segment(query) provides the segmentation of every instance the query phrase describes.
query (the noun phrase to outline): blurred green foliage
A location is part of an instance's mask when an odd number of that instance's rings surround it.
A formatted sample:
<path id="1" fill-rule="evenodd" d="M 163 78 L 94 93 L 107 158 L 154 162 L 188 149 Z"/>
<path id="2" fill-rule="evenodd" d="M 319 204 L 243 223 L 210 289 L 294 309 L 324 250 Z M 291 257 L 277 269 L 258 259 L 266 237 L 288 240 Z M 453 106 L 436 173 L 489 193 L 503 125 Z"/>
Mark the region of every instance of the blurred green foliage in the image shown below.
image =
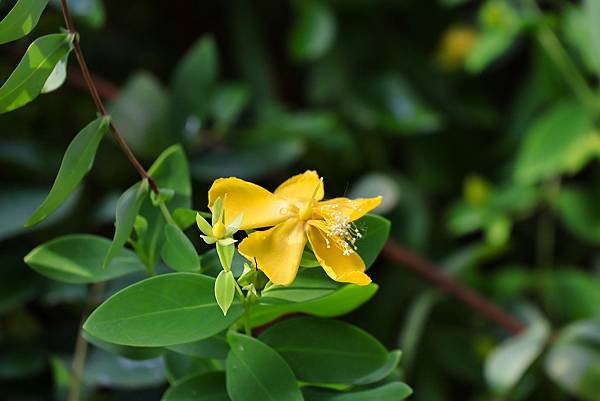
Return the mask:
<path id="1" fill-rule="evenodd" d="M 179 181 L 163 184 L 174 189 L 177 206 L 205 209 L 207 188 L 214 178 L 231 175 L 259 181 L 268 188 L 294 173 L 313 167 L 327 180 L 328 195 L 385 196 L 379 211 L 392 221 L 391 237 L 437 262 L 449 274 L 460 279 L 531 324 L 526 332 L 513 338 L 405 270 L 380 258 L 370 271 L 380 290 L 370 302 L 348 317 L 392 348 L 403 348 L 401 376 L 419 400 L 562 400 L 570 398 L 600 401 L 600 167 L 600 93 L 600 3 L 595 0 L 567 2 L 436 0 L 349 0 L 178 2 L 70 0 L 86 54 L 115 123 L 147 167 L 169 146 L 177 144 L 153 168 L 180 171 Z M 75 71 L 70 69 L 65 86 L 0 119 L 0 256 L 0 389 L 5 400 L 64 400 L 69 379 L 69 368 L 82 311 L 86 309 L 89 278 L 83 276 L 72 284 L 55 283 L 33 272 L 22 260 L 35 246 L 63 234 L 84 233 L 110 237 L 119 195 L 138 178 L 115 144 L 103 142 L 85 182 L 46 222 L 28 231 L 22 226 L 47 194 L 68 143 L 96 113 Z M 143 349 L 117 350 L 90 337 L 92 347 L 83 378 L 86 400 L 159 400 L 167 382 L 177 382 L 165 399 L 177 399 L 177 387 L 203 385 L 207 369 L 187 351 L 173 349 L 161 356 Z M 2 47 L 1 76 L 4 83 L 34 38 L 26 38 Z M 100 275 L 107 242 L 96 237 L 93 249 L 81 250 L 74 235 L 70 244 L 53 243 L 93 262 Z M 125 231 L 151 229 L 144 237 L 153 242 L 163 230 L 158 213 L 153 224 L 124 215 Z M 35 29 L 36 36 L 53 32 L 62 19 L 54 0 Z M 140 272 L 109 282 L 101 300 L 144 275 Z M 124 261 L 130 251 L 122 250 L 114 269 L 141 271 L 144 267 Z M 159 258 L 148 243 L 140 243 L 147 267 Z M 36 271 L 44 272 L 49 267 L 37 263 L 35 250 L 27 256 Z M 306 392 L 307 400 L 331 399 L 325 394 Z M 187 156 L 194 190 L 187 187 Z M 13 2 L 0 5 L 1 16 L 7 14 Z M 147 199 L 140 210 L 156 213 Z M 56 72 L 53 88 L 63 83 L 60 71 Z M 383 388 L 370 397 L 389 397 Z"/>

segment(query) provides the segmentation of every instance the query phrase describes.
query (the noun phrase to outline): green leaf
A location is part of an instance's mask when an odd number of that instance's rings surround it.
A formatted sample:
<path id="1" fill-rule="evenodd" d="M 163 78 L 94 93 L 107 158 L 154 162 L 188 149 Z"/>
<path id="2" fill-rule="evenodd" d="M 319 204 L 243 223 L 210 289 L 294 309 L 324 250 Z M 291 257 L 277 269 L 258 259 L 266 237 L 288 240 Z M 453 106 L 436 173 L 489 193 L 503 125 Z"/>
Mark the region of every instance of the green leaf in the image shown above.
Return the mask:
<path id="1" fill-rule="evenodd" d="M 73 39 L 73 35 L 69 34 L 51 34 L 37 39 L 29 46 L 24 56 L 13 72 L 0 89 L 0 113 L 8 112 L 23 106 L 31 101 L 39 95 L 50 75 L 59 61 L 71 50 L 71 46 Z"/>
<path id="2" fill-rule="evenodd" d="M 160 386 L 165 382 L 164 367 L 163 358 L 158 358 L 139 361 L 128 359 L 114 355 L 98 349 L 94 349 L 86 362 L 85 369 L 82 380 L 87 386 L 95 387 L 97 386 L 120 389 L 139 389 Z"/>
<path id="3" fill-rule="evenodd" d="M 565 173 L 574 174 L 587 164 L 589 160 L 600 155 L 600 136 L 594 129 L 593 120 L 586 110 L 573 100 L 566 100 L 556 105 L 550 110 L 537 119 L 526 134 L 518 154 L 514 172 L 515 179 L 519 182 L 527 184 L 554 177 Z"/>
<path id="4" fill-rule="evenodd" d="M 53 186 L 47 197 L 44 201 L 36 210 L 27 221 L 26 226 L 32 226 L 44 220 L 52 213 L 71 195 L 85 175 L 91 170 L 97 149 L 102 139 L 109 129 L 110 117 L 99 117 L 81 130 L 72 141 L 65 152 L 63 159 Z"/>
<path id="5" fill-rule="evenodd" d="M 250 98 L 249 90 L 243 85 L 239 84 L 229 84 L 221 86 L 217 89 L 211 102 L 211 113 L 218 127 L 227 128 L 236 121 L 241 113 L 247 105 Z"/>
<path id="6" fill-rule="evenodd" d="M 223 372 L 213 372 L 211 373 L 204 373 L 189 377 L 176 383 L 168 389 L 162 397 L 162 401 L 231 401 L 227 394 L 225 375 Z"/>
<path id="7" fill-rule="evenodd" d="M 600 209 L 598 206 L 600 203 L 600 191 L 594 188 L 590 190 L 573 188 L 562 188 L 556 200 L 556 209 L 563 223 L 569 231 L 578 237 L 592 244 L 600 245 Z"/>
<path id="8" fill-rule="evenodd" d="M 485 367 L 485 376 L 488 383 L 495 392 L 502 394 L 507 394 L 519 381 L 527 370 L 543 350 L 550 333 L 550 329 L 547 322 L 540 316 L 535 316 L 533 321 L 526 330 L 522 333 L 510 338 L 499 345 L 489 356 L 486 360 Z"/>
<path id="9" fill-rule="evenodd" d="M 210 106 L 210 98 L 213 87 L 217 79 L 219 70 L 217 49 L 213 37 L 207 36 L 199 39 L 188 52 L 176 68 L 172 82 L 173 94 L 171 106 L 171 122 L 177 134 L 184 138 L 194 138 L 199 132 Z"/>
<path id="10" fill-rule="evenodd" d="M 385 244 L 389 236 L 391 224 L 390 221 L 382 217 L 375 215 L 366 215 L 354 223 L 361 233 L 361 237 L 357 239 L 356 244 L 358 253 L 362 258 L 367 269 L 374 263 Z"/>
<path id="11" fill-rule="evenodd" d="M 200 272 L 200 259 L 192 242 L 179 227 L 173 224 L 167 224 L 165 227 L 165 241 L 162 247 L 161 256 L 165 264 L 177 271 Z"/>
<path id="12" fill-rule="evenodd" d="M 305 249 L 303 252 L 302 257 L 300 262 L 300 266 L 310 268 L 319 267 L 320 265 L 318 261 L 313 253 Z"/>
<path id="13" fill-rule="evenodd" d="M 111 343 L 134 346 L 166 346 L 191 342 L 210 337 L 224 330 L 236 321 L 243 313 L 243 309 L 239 302 L 234 303 L 225 317 L 214 299 L 213 290 L 215 280 L 207 276 L 191 273 L 172 273 L 153 277 L 134 284 L 118 292 L 97 308 L 85 322 L 84 329 L 97 338 Z"/>
<path id="14" fill-rule="evenodd" d="M 594 320 L 581 321 L 566 327 L 562 330 L 547 356 L 545 362 L 545 370 L 549 377 L 563 389 L 569 393 L 588 401 L 597 401 L 600 393 L 600 321 L 596 319 Z"/>
<path id="15" fill-rule="evenodd" d="M 186 208 L 176 208 L 172 214 L 173 218 L 179 227 L 184 230 L 192 226 L 196 223 L 196 216 L 198 212 L 194 210 Z"/>
<path id="16" fill-rule="evenodd" d="M 577 50 L 585 66 L 589 72 L 596 73 L 600 73 L 600 53 L 593 34 L 598 32 L 597 28 L 597 24 L 594 20 L 595 6 L 594 1 L 586 1 L 584 8 L 576 5 L 567 6 L 562 14 L 562 29 L 565 39 L 570 46 Z"/>
<path id="17" fill-rule="evenodd" d="M 18 0 L 12 9 L 0 23 L 0 44 L 4 44 L 21 38 L 30 33 L 35 27 L 49 0 Z"/>
<path id="18" fill-rule="evenodd" d="M 221 271 L 216 279 L 214 290 L 215 298 L 224 315 L 227 315 L 227 312 L 233 302 L 235 294 L 236 284 L 235 279 L 231 271 Z"/>
<path id="19" fill-rule="evenodd" d="M 370 374 L 356 381 L 355 380 L 355 384 L 369 384 L 377 382 L 384 379 L 394 372 L 398 366 L 399 363 L 402 356 L 402 351 L 399 350 L 389 351 L 385 364 Z"/>
<path id="20" fill-rule="evenodd" d="M 479 73 L 501 56 L 510 48 L 524 26 L 524 22 L 519 14 L 517 9 L 508 1 L 504 0 L 487 0 L 480 9 L 479 15 L 480 29 L 479 37 L 468 55 L 465 64 L 467 70 L 474 73 Z"/>
<path id="21" fill-rule="evenodd" d="M 408 81 L 401 74 L 388 72 L 369 77 L 358 82 L 353 94 L 344 101 L 345 115 L 359 126 L 369 130 L 378 129 L 392 134 L 411 135 L 432 133 L 439 129 L 443 122 L 442 116 L 434 110 L 419 95 Z"/>
<path id="22" fill-rule="evenodd" d="M 251 321 L 252 326 L 260 326 L 280 316 L 295 313 L 302 313 L 322 317 L 330 317 L 339 316 L 350 312 L 366 302 L 374 295 L 378 288 L 376 284 L 370 284 L 366 286 L 360 286 L 348 284 L 329 294 L 318 298 L 309 300 L 302 302 L 271 304 L 263 303 L 269 299 L 262 299 L 261 303 L 257 304 L 252 308 Z"/>
<path id="23" fill-rule="evenodd" d="M 388 361 L 388 352 L 377 340 L 359 328 L 343 322 L 309 317 L 300 317 L 285 320 L 275 324 L 260 335 L 259 339 L 278 352 L 290 366 L 299 380 L 311 383 L 349 384 L 362 379 L 384 367 Z"/>
<path id="24" fill-rule="evenodd" d="M 103 266 L 105 269 L 116 254 L 125 244 L 129 239 L 142 203 L 148 192 L 148 184 L 147 179 L 134 185 L 124 192 L 118 200 L 116 210 L 115 233 L 112 243 L 104 259 Z"/>
<path id="25" fill-rule="evenodd" d="M 166 188 L 174 190 L 176 195 L 187 197 L 191 196 L 192 190 L 191 182 L 188 169 L 188 163 L 183 148 L 179 145 L 173 145 L 162 152 L 152 165 L 148 171 L 160 188 Z M 170 204 L 177 200 L 173 199 Z"/>
<path id="26" fill-rule="evenodd" d="M 563 322 L 569 322 L 574 320 L 591 318 L 600 315 L 600 280 L 594 275 L 580 269 L 570 268 L 558 268 L 538 278 L 536 281 L 543 295 L 544 304 L 550 314 L 557 320 Z"/>
<path id="27" fill-rule="evenodd" d="M 271 285 L 262 292 L 261 302 L 268 304 L 293 303 L 311 301 L 330 295 L 344 286 L 344 284 L 333 281 L 326 274 L 323 269 L 309 269 L 300 270 L 296 278 L 292 284 L 288 286 L 278 285 Z"/>
<path id="28" fill-rule="evenodd" d="M 226 362 L 226 383 L 227 391 L 232 401 L 304 401 L 303 397 L 299 389 L 292 371 L 285 361 L 272 349 L 257 339 L 231 331 L 228 337 L 231 349 Z"/>
<path id="29" fill-rule="evenodd" d="M 472 73 L 479 73 L 508 51 L 516 39 L 516 35 L 512 32 L 498 31 L 494 31 L 492 32 L 485 32 L 481 33 L 477 41 L 465 60 L 465 68 Z"/>
<path id="30" fill-rule="evenodd" d="M 168 97 L 166 91 L 157 78 L 146 72 L 139 72 L 128 79 L 124 87 L 120 90 L 119 95 L 107 106 L 115 124 L 123 134 L 125 139 L 136 155 L 147 158 L 153 158 L 163 150 L 171 142 L 167 135 L 168 130 L 163 129 L 168 103 Z"/>
<path id="31" fill-rule="evenodd" d="M 29 266 L 40 274 L 57 281 L 74 284 L 85 283 L 93 283 L 105 281 L 131 273 L 144 270 L 144 266 L 134 252 L 122 248 L 118 250 L 107 268 L 103 268 L 103 261 L 112 242 L 102 237 L 84 234 L 75 234 L 60 237 L 40 245 L 31 251 L 24 259 Z"/>
<path id="32" fill-rule="evenodd" d="M 295 60 L 301 61 L 308 60 L 312 61 L 317 59 L 324 55 L 332 46 L 335 39 L 337 27 L 335 16 L 329 5 L 324 1 L 314 0 L 306 1 L 296 2 L 297 10 L 297 16 L 292 27 L 289 43 L 290 53 Z"/>
<path id="33" fill-rule="evenodd" d="M 400 382 L 392 382 L 381 386 L 360 391 L 344 392 L 337 392 L 313 389 L 309 387 L 303 389 L 303 393 L 306 399 L 310 401 L 401 401 L 408 397 L 412 392 L 411 388 L 405 384 Z"/>
<path id="34" fill-rule="evenodd" d="M 50 365 L 52 373 L 52 379 L 54 387 L 54 395 L 55 399 L 67 399 L 71 380 L 71 373 L 69 368 L 66 363 L 59 358 L 55 356 L 50 356 Z"/>

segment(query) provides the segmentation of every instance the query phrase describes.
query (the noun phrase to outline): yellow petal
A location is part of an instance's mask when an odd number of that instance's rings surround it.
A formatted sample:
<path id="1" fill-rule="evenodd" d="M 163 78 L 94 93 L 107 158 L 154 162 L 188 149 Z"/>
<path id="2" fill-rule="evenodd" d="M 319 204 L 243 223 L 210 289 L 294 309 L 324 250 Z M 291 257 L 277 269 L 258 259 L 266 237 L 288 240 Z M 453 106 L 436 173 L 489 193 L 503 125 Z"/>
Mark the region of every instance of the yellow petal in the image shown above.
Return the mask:
<path id="1" fill-rule="evenodd" d="M 323 199 L 324 193 L 323 182 L 315 171 L 307 171 L 303 173 L 290 178 L 280 185 L 275 191 L 275 195 L 285 199 L 289 199 L 296 202 L 305 202 L 313 199 L 317 201 Z"/>
<path id="2" fill-rule="evenodd" d="M 360 218 L 381 204 L 382 196 L 372 198 L 360 198 L 356 199 L 340 198 L 336 198 L 318 203 L 312 211 L 327 220 L 338 220 L 341 215 L 349 218 L 349 221 L 354 221 Z"/>
<path id="3" fill-rule="evenodd" d="M 268 230 L 262 231 L 256 231 L 252 233 L 240 243 L 238 250 L 244 257 L 251 261 L 256 261 L 257 267 L 264 272 L 271 281 L 276 284 L 287 285 L 291 284 L 296 277 L 304 247 L 306 243 L 306 235 L 304 229 L 304 223 L 296 218 L 289 218 L 289 219 Z"/>
<path id="4" fill-rule="evenodd" d="M 243 213 L 243 219 L 239 228 L 243 230 L 248 229 L 273 226 L 285 220 L 289 211 L 289 202 L 274 195 L 265 189 L 255 184 L 236 178 L 231 177 L 218 179 L 214 182 L 209 191 L 209 208 L 212 210 L 215 201 L 219 196 L 223 201 L 223 207 L 225 211 L 225 226 L 234 221 L 239 214 Z"/>
<path id="5" fill-rule="evenodd" d="M 314 253 L 317 259 L 328 275 L 335 281 L 351 283 L 361 285 L 368 285 L 372 280 L 364 273 L 365 269 L 365 264 L 359 255 L 354 251 L 345 255 L 341 247 L 336 244 L 334 240 L 328 239 L 323 231 L 310 221 L 307 230 L 308 238 Z"/>

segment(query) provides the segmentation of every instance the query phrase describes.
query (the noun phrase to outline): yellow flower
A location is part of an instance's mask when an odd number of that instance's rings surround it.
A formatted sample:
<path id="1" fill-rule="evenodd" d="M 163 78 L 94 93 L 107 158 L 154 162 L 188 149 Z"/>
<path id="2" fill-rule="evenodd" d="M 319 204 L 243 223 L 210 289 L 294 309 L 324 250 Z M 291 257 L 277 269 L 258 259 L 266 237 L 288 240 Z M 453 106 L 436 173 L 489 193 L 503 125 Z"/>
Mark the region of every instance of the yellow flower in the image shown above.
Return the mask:
<path id="1" fill-rule="evenodd" d="M 437 60 L 439 65 L 446 70 L 453 70 L 461 67 L 476 43 L 479 34 L 472 27 L 466 26 L 452 26 L 444 33 L 440 42 L 437 53 Z"/>
<path id="2" fill-rule="evenodd" d="M 312 170 L 286 180 L 272 193 L 259 186 L 237 178 L 224 178 L 216 180 L 209 191 L 209 207 L 212 211 L 215 201 L 219 198 L 223 199 L 226 226 L 230 217 L 243 213 L 244 218 L 239 228 L 244 230 L 271 227 L 270 229 L 253 232 L 239 244 L 238 250 L 243 256 L 257 265 L 269 278 L 275 284 L 288 285 L 292 283 L 296 276 L 307 239 L 317 259 L 326 272 L 333 280 L 363 285 L 370 284 L 371 280 L 365 273 L 365 264 L 355 250 L 355 241 L 362 235 L 352 222 L 360 218 L 381 203 L 381 197 L 351 200 L 346 198 L 339 198 L 323 201 L 324 191 L 322 179 Z"/>

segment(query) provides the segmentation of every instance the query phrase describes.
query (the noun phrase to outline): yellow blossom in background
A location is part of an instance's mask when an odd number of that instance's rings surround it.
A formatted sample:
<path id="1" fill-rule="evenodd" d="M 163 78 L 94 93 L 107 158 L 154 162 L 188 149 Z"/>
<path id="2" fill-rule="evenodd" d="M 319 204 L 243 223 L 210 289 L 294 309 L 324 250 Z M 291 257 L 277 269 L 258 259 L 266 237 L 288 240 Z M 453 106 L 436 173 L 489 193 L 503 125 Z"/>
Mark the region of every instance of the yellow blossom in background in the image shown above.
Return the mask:
<path id="1" fill-rule="evenodd" d="M 476 30 L 468 26 L 460 25 L 451 27 L 445 31 L 440 41 L 436 56 L 437 62 L 443 69 L 450 70 L 461 68 L 477 40 L 478 34 Z"/>
<path id="2" fill-rule="evenodd" d="M 468 175 L 464 181 L 463 186 L 463 197 L 470 205 L 477 206 L 485 204 L 491 196 L 492 189 L 489 183 L 485 179 L 478 175 Z"/>
<path id="3" fill-rule="evenodd" d="M 279 186 L 273 193 L 255 184 L 236 178 L 224 178 L 216 180 L 209 191 L 209 207 L 211 211 L 217 199 L 222 198 L 226 226 L 229 218 L 243 213 L 244 218 L 239 228 L 245 230 L 272 227 L 266 230 L 253 232 L 239 244 L 238 250 L 243 256 L 257 265 L 274 284 L 290 285 L 296 277 L 304 247 L 308 241 L 317 259 L 326 272 L 333 280 L 363 285 L 370 284 L 371 280 L 365 273 L 365 264 L 355 250 L 355 241 L 362 235 L 352 223 L 382 203 L 381 197 L 360 199 L 337 198 L 323 201 L 324 195 L 323 181 L 315 171 L 308 171 L 289 179 Z"/>

